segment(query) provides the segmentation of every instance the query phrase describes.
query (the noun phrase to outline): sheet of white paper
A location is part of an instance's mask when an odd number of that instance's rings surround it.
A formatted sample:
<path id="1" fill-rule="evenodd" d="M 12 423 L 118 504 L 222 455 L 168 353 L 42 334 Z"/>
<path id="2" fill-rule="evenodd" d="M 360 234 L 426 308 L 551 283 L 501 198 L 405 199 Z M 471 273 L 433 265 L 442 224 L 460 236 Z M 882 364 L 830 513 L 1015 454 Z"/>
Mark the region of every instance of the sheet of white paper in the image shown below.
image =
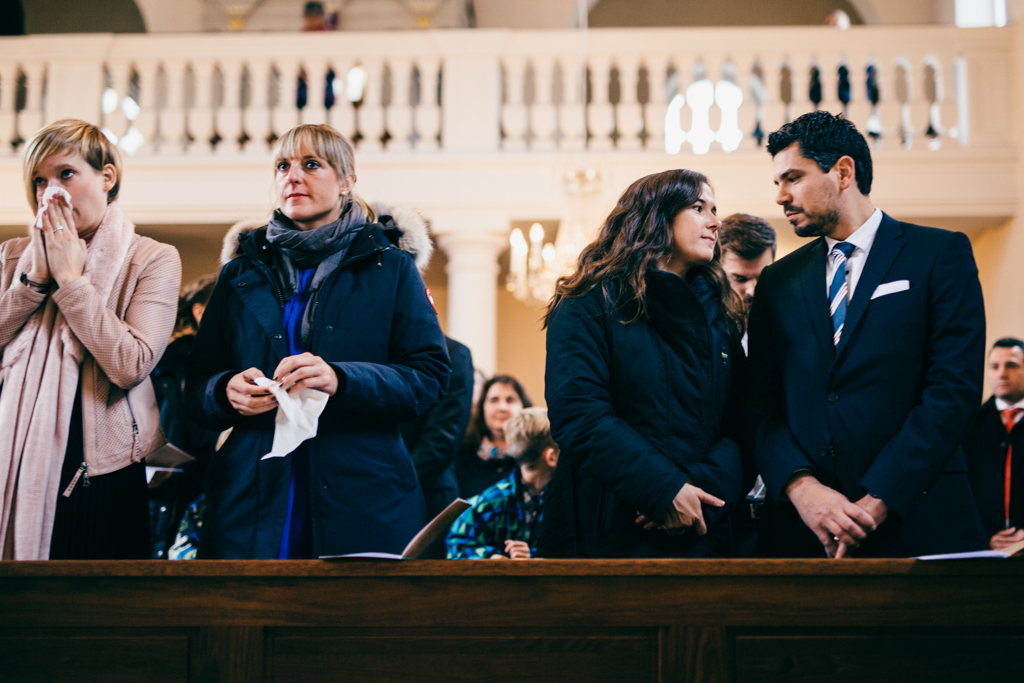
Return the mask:
<path id="1" fill-rule="evenodd" d="M 1006 559 L 1008 556 L 1005 552 L 989 550 L 977 551 L 920 556 L 914 559 L 923 560 L 954 560 L 967 559 L 990 558 Z"/>
<path id="2" fill-rule="evenodd" d="M 183 472 L 184 470 L 177 468 L 158 467 L 146 466 L 146 475 L 147 483 L 151 482 L 154 476 L 159 472 L 168 472 L 172 473 Z"/>
<path id="3" fill-rule="evenodd" d="M 53 197 L 59 194 L 67 201 L 70 206 L 72 199 L 69 193 L 61 187 L 48 187 L 44 192 L 42 201 L 39 205 L 39 211 L 36 223 L 36 228 L 42 228 L 42 211 L 49 203 Z"/>
<path id="4" fill-rule="evenodd" d="M 328 394 L 314 389 L 303 388 L 292 394 L 287 393 L 281 388 L 281 384 L 263 376 L 254 380 L 255 385 L 268 389 L 278 400 L 278 409 L 275 421 L 275 433 L 271 452 L 265 455 L 261 459 L 287 456 L 304 441 L 316 436 L 319 418 L 324 409 L 329 398 Z"/>

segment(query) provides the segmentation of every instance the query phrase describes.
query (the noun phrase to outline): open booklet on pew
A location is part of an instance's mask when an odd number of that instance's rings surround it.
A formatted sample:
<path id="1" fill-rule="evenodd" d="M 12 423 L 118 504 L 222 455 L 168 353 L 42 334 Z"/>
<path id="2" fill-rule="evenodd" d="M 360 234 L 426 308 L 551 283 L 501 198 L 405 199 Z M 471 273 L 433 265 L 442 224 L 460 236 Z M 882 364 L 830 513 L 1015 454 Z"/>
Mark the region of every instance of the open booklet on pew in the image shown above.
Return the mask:
<path id="1" fill-rule="evenodd" d="M 368 552 L 339 555 L 323 555 L 319 559 L 341 560 L 346 559 L 373 559 L 396 560 L 419 559 L 434 542 L 446 535 L 451 526 L 455 521 L 470 505 L 465 499 L 458 498 L 443 510 L 415 535 L 400 555 L 391 553 L 375 552 Z"/>
<path id="2" fill-rule="evenodd" d="M 914 559 L 923 560 L 951 560 L 966 559 L 989 558 L 1005 559 L 1011 557 L 1024 558 L 1024 540 L 998 551 L 994 550 L 987 550 L 958 553 L 942 554 L 921 556 Z"/>

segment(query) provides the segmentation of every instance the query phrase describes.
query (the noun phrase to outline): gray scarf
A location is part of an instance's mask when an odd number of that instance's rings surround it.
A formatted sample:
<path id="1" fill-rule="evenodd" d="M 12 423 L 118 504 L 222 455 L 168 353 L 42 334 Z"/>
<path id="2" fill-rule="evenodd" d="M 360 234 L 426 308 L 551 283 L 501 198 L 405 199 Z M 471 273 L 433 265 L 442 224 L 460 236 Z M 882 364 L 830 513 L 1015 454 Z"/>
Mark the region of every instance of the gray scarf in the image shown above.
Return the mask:
<path id="1" fill-rule="evenodd" d="M 309 231 L 299 230 L 289 218 L 279 211 L 275 211 L 267 229 L 266 238 L 274 247 L 274 260 L 287 298 L 295 292 L 298 281 L 298 271 L 316 267 L 333 255 L 346 250 L 359 231 L 354 229 L 367 224 L 367 215 L 362 203 L 350 199 L 340 218 L 334 222 Z M 324 274 L 318 273 L 316 279 L 322 280 Z M 341 259 L 330 259 L 337 262 Z"/>

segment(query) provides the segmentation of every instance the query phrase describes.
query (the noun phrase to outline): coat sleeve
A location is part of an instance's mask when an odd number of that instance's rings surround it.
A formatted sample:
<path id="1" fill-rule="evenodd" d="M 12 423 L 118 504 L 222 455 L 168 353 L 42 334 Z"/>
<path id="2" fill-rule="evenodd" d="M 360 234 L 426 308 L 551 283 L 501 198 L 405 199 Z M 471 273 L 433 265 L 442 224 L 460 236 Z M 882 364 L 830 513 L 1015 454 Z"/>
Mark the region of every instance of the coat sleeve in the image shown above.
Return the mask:
<path id="1" fill-rule="evenodd" d="M 352 361 L 330 363 L 339 376 L 339 390 L 331 399 L 326 410 L 341 410 L 348 414 L 362 415 L 370 418 L 399 422 L 410 421 L 432 409 L 444 396 L 448 389 L 451 368 L 443 334 L 434 309 L 427 297 L 426 288 L 410 257 L 402 252 L 392 259 L 398 270 L 390 338 L 388 346 L 389 364 Z"/>
<path id="2" fill-rule="evenodd" d="M 546 394 L 552 433 L 562 452 L 574 461 L 582 472 L 590 476 L 621 500 L 651 519 L 661 521 L 674 497 L 688 481 L 688 475 L 650 445 L 633 427 L 615 414 L 610 391 L 609 349 L 604 327 L 605 316 L 600 309 L 597 292 L 580 299 L 562 299 L 550 319 L 547 333 Z"/>
<path id="3" fill-rule="evenodd" d="M 754 449 L 756 453 L 756 464 L 772 498 L 778 501 L 783 495 L 783 489 L 794 473 L 801 471 L 814 472 L 811 462 L 794 436 L 787 421 L 783 372 L 773 329 L 770 297 L 772 285 L 770 265 L 762 273 L 748 318 L 748 344 L 750 356 L 747 364 L 750 381 L 748 411 L 750 424 L 754 431 Z"/>
<path id="4" fill-rule="evenodd" d="M 46 300 L 47 294 L 35 291 L 15 279 L 18 261 L 17 257 L 8 256 L 12 240 L 0 245 L 0 354 L 17 335 L 31 316 Z"/>
<path id="5" fill-rule="evenodd" d="M 496 554 L 502 554 L 503 549 L 499 550 L 493 528 L 496 523 L 496 517 L 492 515 L 489 524 L 485 522 L 478 509 L 479 501 L 474 499 L 475 505 L 464 512 L 453 524 L 446 539 L 447 551 L 447 559 L 487 559 Z"/>
<path id="6" fill-rule="evenodd" d="M 227 326 L 231 318 L 229 314 L 233 292 L 230 284 L 232 264 L 223 266 L 206 308 L 196 338 L 185 364 L 186 413 L 197 423 L 205 429 L 222 431 L 237 424 L 243 418 L 227 401 L 226 386 L 231 377 L 246 369 L 237 367 L 238 361 L 231 352 L 233 346 L 228 336 L 239 332 L 235 330 L 228 330 Z"/>
<path id="7" fill-rule="evenodd" d="M 938 253 L 928 286 L 928 317 L 931 328 L 927 349 L 927 368 L 920 402 L 909 414 L 902 428 L 881 451 L 860 483 L 865 490 L 881 499 L 897 514 L 905 516 L 945 464 L 970 427 L 981 400 L 985 357 L 985 320 L 983 296 L 969 240 L 961 233 L 950 233 Z"/>
<path id="8" fill-rule="evenodd" d="M 132 388 L 149 376 L 164 352 L 174 327 L 181 280 L 181 264 L 179 255 L 173 247 L 163 244 L 157 255 L 147 263 L 139 278 L 123 321 L 104 302 L 86 276 L 80 277 L 57 289 L 53 297 L 70 328 L 112 383 L 125 390 Z"/>
<path id="9" fill-rule="evenodd" d="M 448 393 L 442 401 L 426 415 L 415 446 L 410 454 L 420 480 L 428 481 L 437 477 L 452 463 L 465 435 L 471 414 L 474 375 L 471 352 L 463 345 L 452 345 L 451 350 L 452 370 Z"/>

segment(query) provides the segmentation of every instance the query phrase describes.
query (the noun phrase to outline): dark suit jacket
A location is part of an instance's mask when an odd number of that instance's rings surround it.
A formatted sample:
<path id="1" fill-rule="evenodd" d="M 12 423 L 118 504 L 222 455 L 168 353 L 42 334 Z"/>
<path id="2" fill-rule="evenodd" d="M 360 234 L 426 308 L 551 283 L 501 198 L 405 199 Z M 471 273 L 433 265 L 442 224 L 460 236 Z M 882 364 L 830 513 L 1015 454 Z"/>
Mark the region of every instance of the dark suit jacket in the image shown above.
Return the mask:
<path id="1" fill-rule="evenodd" d="M 893 556 L 973 550 L 985 545 L 959 445 L 973 419 L 981 395 L 985 349 L 985 324 L 982 293 L 970 244 L 964 234 L 900 223 L 885 214 L 850 303 L 841 342 L 834 347 L 825 280 L 826 241 L 821 237 L 765 269 L 761 277 L 749 321 L 752 408 L 757 428 L 757 462 L 770 494 L 777 501 L 791 475 L 809 469 L 819 480 L 855 501 L 870 492 L 888 504 L 891 518 L 861 547 L 864 555 Z M 878 284 L 909 280 L 909 289 L 870 300 Z"/>
<path id="2" fill-rule="evenodd" d="M 413 421 L 403 424 L 401 429 L 402 437 L 411 456 L 426 500 L 428 517 L 433 518 L 458 497 L 458 487 L 456 482 L 454 461 L 465 435 L 471 415 L 474 374 L 471 352 L 468 347 L 450 338 L 444 337 L 452 367 L 448 393 L 434 409 Z"/>
<path id="3" fill-rule="evenodd" d="M 995 405 L 995 398 L 990 398 L 982 407 L 962 446 L 967 456 L 968 474 L 985 532 L 989 538 L 1005 526 L 1004 494 L 1006 457 L 1008 448 L 1012 442 L 1014 455 L 1012 461 L 1010 511 L 1010 525 L 1019 528 L 1024 525 L 1024 420 L 1018 421 L 1008 435 L 1001 416 Z"/>

